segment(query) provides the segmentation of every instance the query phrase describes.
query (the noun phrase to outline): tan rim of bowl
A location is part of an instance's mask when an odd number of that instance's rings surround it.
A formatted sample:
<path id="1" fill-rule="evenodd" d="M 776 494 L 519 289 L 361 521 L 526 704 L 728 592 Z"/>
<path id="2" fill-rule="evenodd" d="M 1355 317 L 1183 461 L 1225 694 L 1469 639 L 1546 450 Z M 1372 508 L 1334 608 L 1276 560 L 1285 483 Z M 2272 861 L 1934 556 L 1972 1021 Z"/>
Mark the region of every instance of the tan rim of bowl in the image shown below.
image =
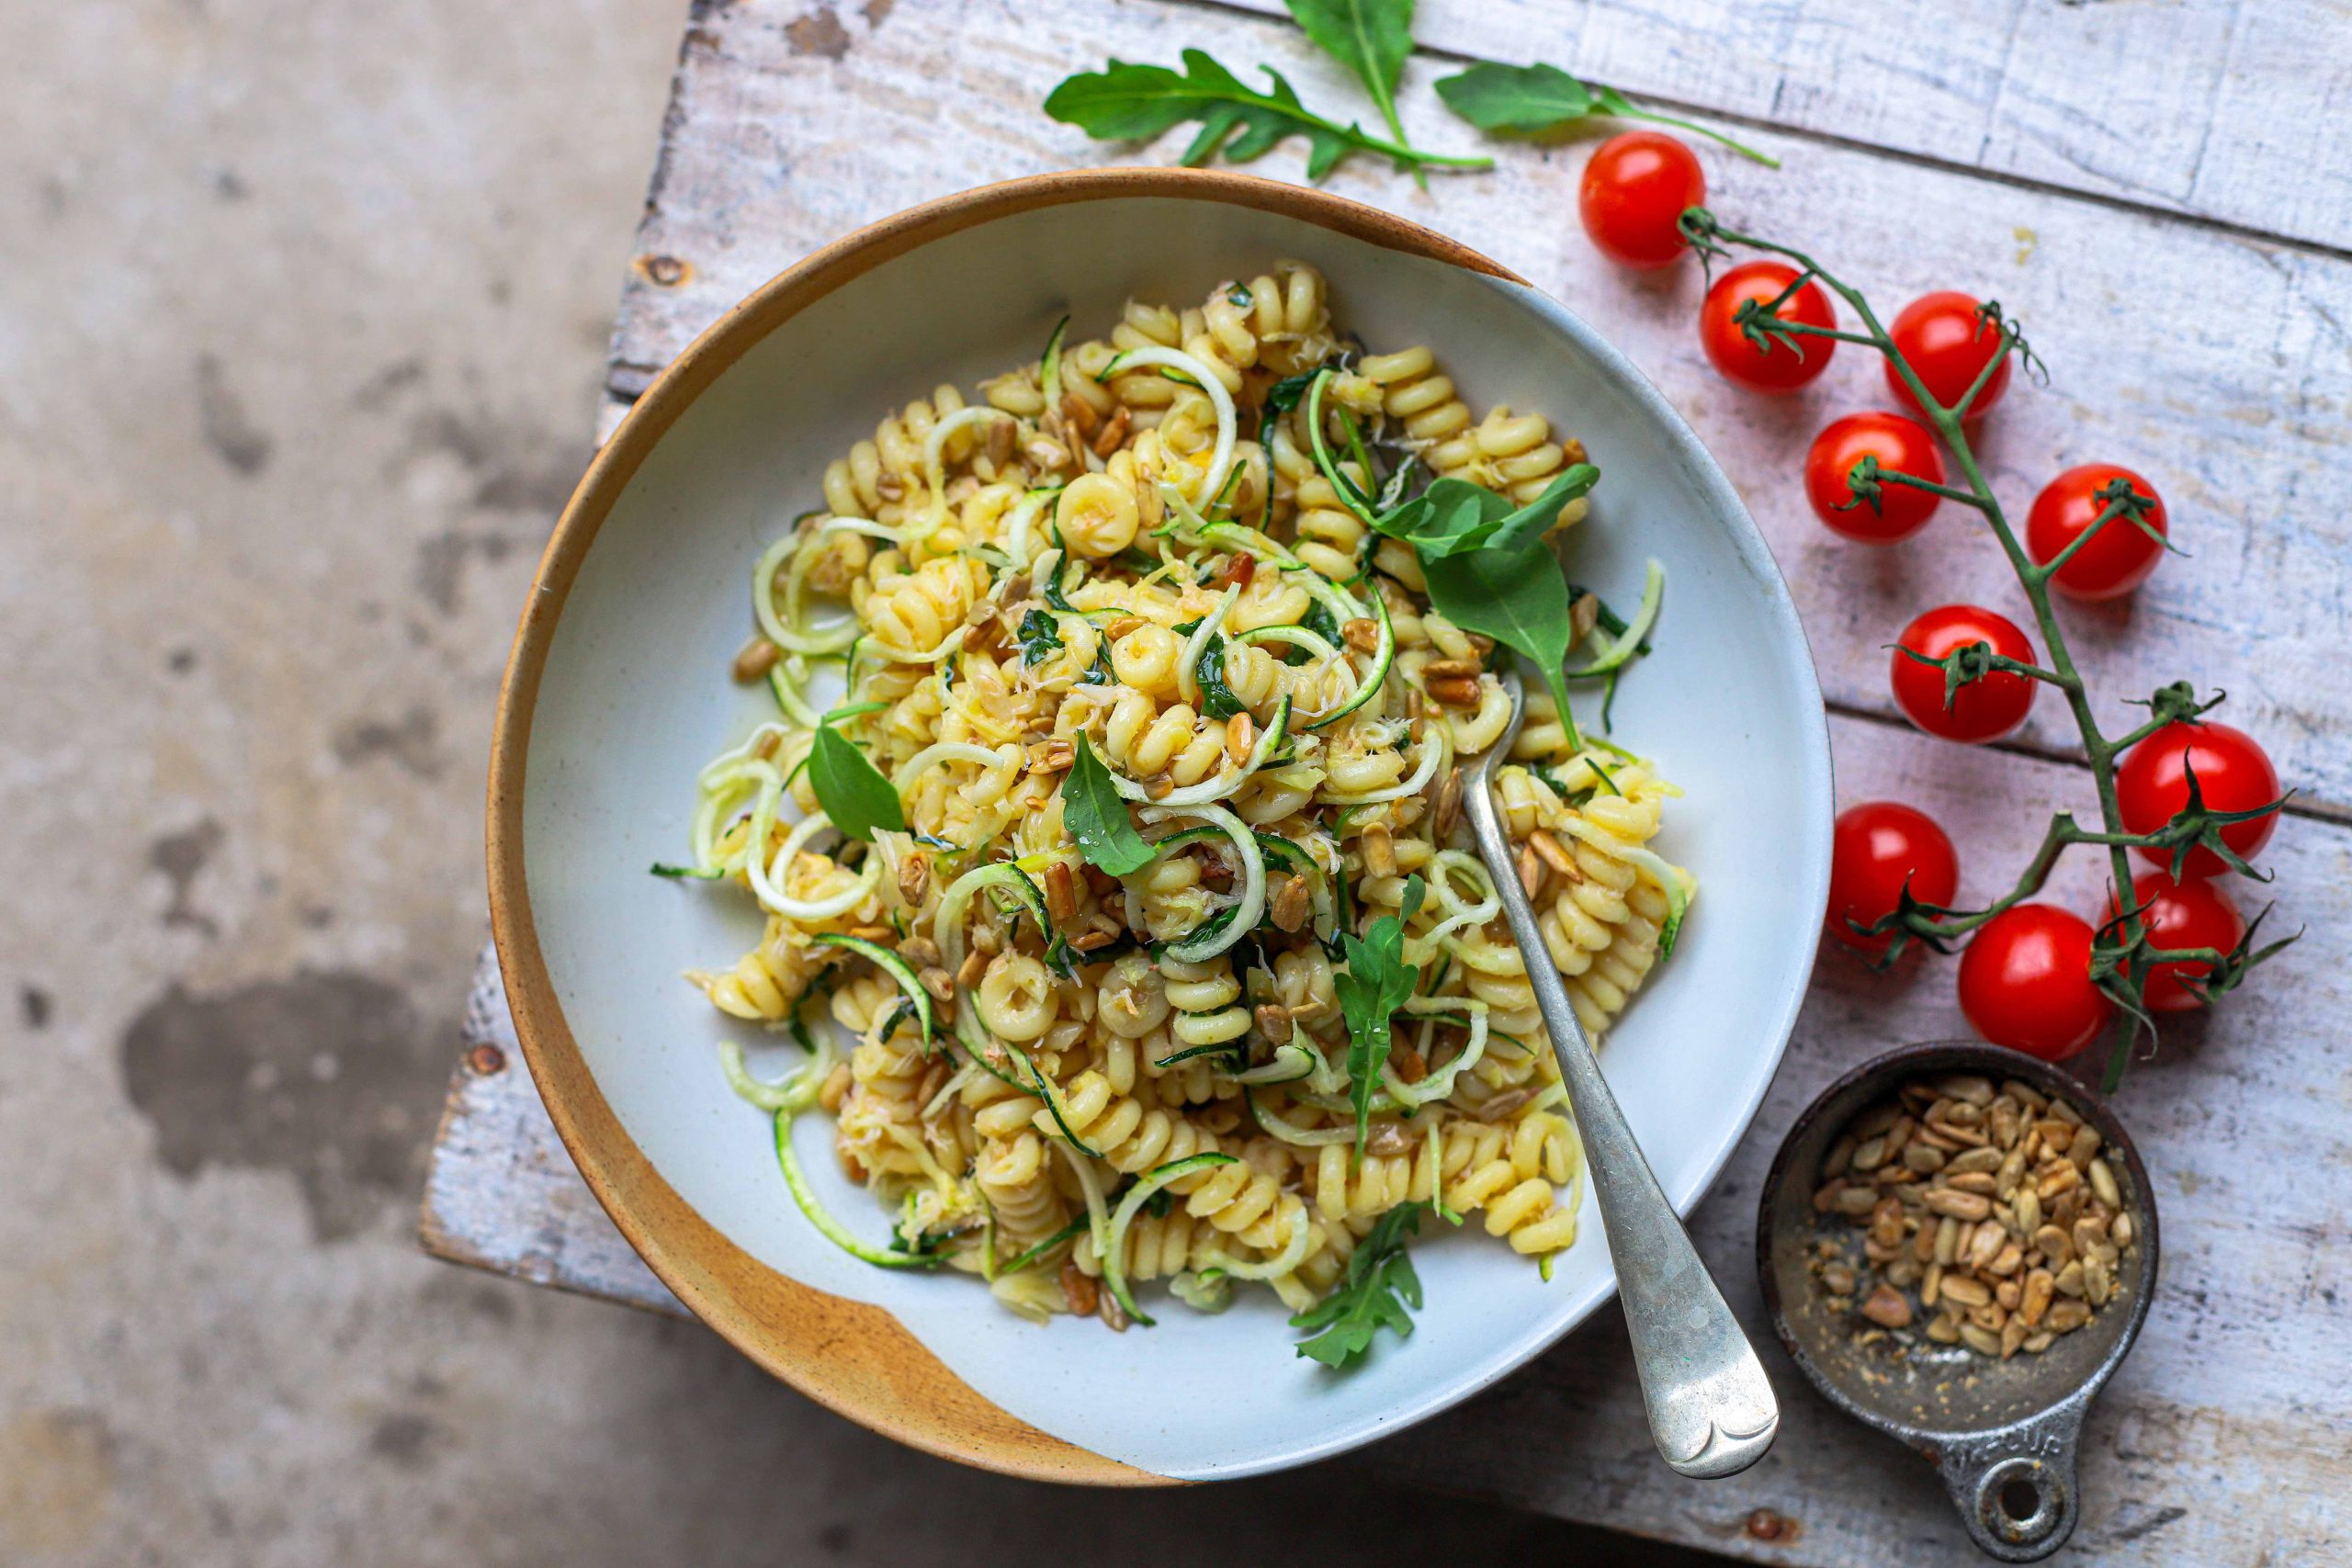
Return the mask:
<path id="1" fill-rule="evenodd" d="M 552 532 L 517 628 L 499 702 L 490 764 L 487 818 L 488 889 L 494 938 L 518 1035 L 554 1124 L 590 1188 L 638 1253 L 700 1319 L 768 1371 L 830 1409 L 882 1434 L 931 1453 L 1020 1477 L 1097 1484 L 1168 1484 L 1169 1479 L 1092 1452 L 1040 1430 L 978 1395 L 883 1309 L 822 1293 L 789 1280 L 742 1251 L 688 1206 L 632 1142 L 599 1090 L 567 1025 L 537 941 L 524 862 L 523 794 L 535 699 L 567 594 L 613 505 L 644 459 L 684 410 L 747 350 L 800 310 L 881 264 L 924 244 L 998 218 L 1063 204 L 1146 197 L 1220 202 L 1281 213 L 1356 239 L 1518 283 L 1517 276 L 1459 243 L 1354 200 L 1254 176 L 1181 168 L 1113 168 L 1040 175 L 981 187 L 914 208 L 843 237 L 776 276 L 724 314 L 658 376 L 592 462 Z"/>

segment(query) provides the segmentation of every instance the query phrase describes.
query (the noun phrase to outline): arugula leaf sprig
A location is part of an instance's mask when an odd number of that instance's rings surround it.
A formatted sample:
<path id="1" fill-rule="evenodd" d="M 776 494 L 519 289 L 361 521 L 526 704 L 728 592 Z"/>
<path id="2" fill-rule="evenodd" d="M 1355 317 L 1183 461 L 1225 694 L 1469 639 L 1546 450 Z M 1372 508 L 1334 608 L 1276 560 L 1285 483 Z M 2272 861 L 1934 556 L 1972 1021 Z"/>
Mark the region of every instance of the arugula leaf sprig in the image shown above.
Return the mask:
<path id="1" fill-rule="evenodd" d="M 1363 83 L 1396 143 L 1410 145 L 1396 111 L 1395 95 L 1405 62 L 1414 50 L 1410 35 L 1414 0 L 1285 0 L 1292 16 L 1312 42 L 1340 62 Z M 1413 171 L 1416 183 L 1426 189 L 1426 174 L 1418 167 Z"/>
<path id="2" fill-rule="evenodd" d="M 1288 1320 L 1293 1327 L 1315 1332 L 1296 1344 L 1296 1353 L 1338 1371 L 1368 1350 L 1379 1328 L 1385 1325 L 1404 1338 L 1414 1331 L 1410 1311 L 1423 1306 L 1423 1290 L 1407 1250 L 1407 1239 L 1416 1233 L 1428 1203 L 1409 1201 L 1385 1213 L 1351 1256 L 1345 1277 L 1323 1302 Z"/>
<path id="3" fill-rule="evenodd" d="M 1317 183 L 1350 152 L 1386 156 L 1425 189 L 1427 169 L 1483 170 L 1494 166 L 1491 158 L 1435 155 L 1412 145 L 1399 118 L 1395 95 L 1413 49 L 1414 0 L 1285 0 L 1288 10 L 1310 41 L 1357 77 L 1390 133 L 1385 139 L 1309 111 L 1280 72 L 1263 65 L 1271 89 L 1256 92 L 1201 50 L 1183 51 L 1184 71 L 1111 61 L 1104 72 L 1072 74 L 1057 85 L 1045 102 L 1051 118 L 1080 127 L 1096 140 L 1148 141 L 1185 121 L 1199 120 L 1202 128 L 1181 158 L 1188 165 L 1204 165 L 1220 153 L 1235 164 L 1254 159 L 1294 134 L 1309 138 L 1307 178 Z M 1487 133 L 1544 134 L 1593 117 L 1634 118 L 1702 135 L 1771 168 L 1780 161 L 1705 126 L 1643 108 L 1614 88 L 1583 82 L 1555 66 L 1541 62 L 1524 67 L 1485 62 L 1436 83 L 1437 92 L 1449 109 Z"/>
<path id="4" fill-rule="evenodd" d="M 1488 636 L 1530 660 L 1545 682 L 1572 750 L 1582 750 L 1582 739 L 1571 712 L 1565 675 L 1566 660 L 1578 639 L 1572 604 L 1558 557 L 1540 541 L 1513 551 L 1491 550 L 1423 558 L 1423 574 L 1432 605 L 1457 627 Z"/>
<path id="5" fill-rule="evenodd" d="M 1348 1068 L 1356 1122 L 1353 1158 L 1361 1160 L 1368 1130 L 1370 1102 L 1392 1045 L 1391 1019 L 1403 1003 L 1416 994 L 1420 978 L 1420 967 L 1402 962 L 1403 928 L 1419 911 L 1426 886 L 1417 874 L 1404 885 L 1399 914 L 1374 919 L 1363 938 L 1347 931 L 1340 936 L 1348 967 L 1332 977 L 1349 1032 Z"/>
<path id="6" fill-rule="evenodd" d="M 904 831 L 906 825 L 902 804 L 896 787 L 856 746 L 829 722 L 820 725 L 808 761 L 811 786 L 831 824 L 851 839 L 870 840 L 877 829 Z"/>
<path id="7" fill-rule="evenodd" d="M 1396 503 L 1374 518 L 1374 526 L 1385 535 L 1410 542 L 1424 560 L 1483 550 L 1514 552 L 1541 542 L 1567 503 L 1589 493 L 1600 476 L 1598 468 L 1589 463 L 1577 463 L 1562 471 L 1533 502 L 1515 508 L 1508 497 L 1480 486 L 1450 477 L 1434 479 L 1420 494 Z"/>
<path id="8" fill-rule="evenodd" d="M 1061 785 L 1065 827 L 1078 844 L 1086 862 L 1114 876 L 1129 875 L 1149 863 L 1157 850 L 1136 830 L 1124 802 L 1113 786 L 1107 768 L 1096 756 L 1087 736 L 1078 735 L 1072 764 Z"/>
<path id="9" fill-rule="evenodd" d="M 1416 495 L 1404 497 L 1397 472 L 1381 486 L 1378 503 L 1367 498 L 1336 462 L 1323 427 L 1325 386 L 1333 373 L 1329 367 L 1313 371 L 1301 400 L 1307 411 L 1312 460 L 1343 502 L 1376 533 L 1408 542 L 1416 549 L 1432 605 L 1455 625 L 1490 637 L 1531 660 L 1544 676 L 1573 746 L 1583 744 L 1567 701 L 1565 660 L 1584 634 L 1574 610 L 1576 596 L 1545 537 L 1566 505 L 1589 492 L 1599 478 L 1598 468 L 1579 461 L 1560 471 L 1534 501 L 1516 507 L 1504 496 L 1456 478 L 1438 478 Z M 1352 448 L 1361 449 L 1360 435 L 1345 408 L 1332 410 Z"/>
<path id="10" fill-rule="evenodd" d="M 1317 182 L 1351 152 L 1386 156 L 1400 170 L 1425 167 L 1479 171 L 1493 167 L 1491 158 L 1440 155 L 1367 133 L 1352 121 L 1344 125 L 1307 109 L 1280 72 L 1261 66 L 1271 86 L 1266 92 L 1253 90 L 1203 51 L 1189 49 L 1183 51 L 1184 71 L 1112 60 L 1102 72 L 1074 74 L 1057 85 L 1045 100 L 1046 112 L 1056 120 L 1077 126 L 1095 140 L 1148 141 L 1187 120 L 1202 124 L 1180 162 L 1196 167 L 1221 154 L 1234 164 L 1254 160 L 1294 134 L 1308 138 L 1307 178 Z"/>
<path id="11" fill-rule="evenodd" d="M 1034 606 L 1024 616 L 1016 631 L 1016 640 L 1023 652 L 1023 668 L 1033 668 L 1065 647 L 1055 614 Z"/>
<path id="12" fill-rule="evenodd" d="M 1640 119 L 1675 127 L 1710 139 L 1768 167 L 1780 168 L 1780 161 L 1703 125 L 1642 108 L 1615 88 L 1584 83 L 1557 67 L 1541 62 L 1525 66 L 1482 63 L 1434 84 L 1441 99 L 1455 113 L 1488 133 L 1546 134 L 1589 118 L 1606 117 Z"/>

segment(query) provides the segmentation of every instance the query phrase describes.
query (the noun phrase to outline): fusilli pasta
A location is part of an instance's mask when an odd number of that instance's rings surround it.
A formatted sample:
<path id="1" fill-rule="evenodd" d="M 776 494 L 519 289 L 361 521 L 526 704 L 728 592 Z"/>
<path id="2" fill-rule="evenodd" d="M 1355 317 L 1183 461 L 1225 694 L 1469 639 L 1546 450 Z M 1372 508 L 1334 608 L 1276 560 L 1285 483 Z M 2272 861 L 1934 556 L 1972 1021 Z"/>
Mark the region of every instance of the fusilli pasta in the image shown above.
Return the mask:
<path id="1" fill-rule="evenodd" d="M 1496 744 L 1510 717 L 1489 643 L 1430 608 L 1412 548 L 1367 527 L 1363 499 L 1401 468 L 1463 479 L 1528 503 L 1584 451 L 1535 412 L 1473 410 L 1427 346 L 1374 355 L 1343 348 L 1318 271 L 1284 261 L 1183 309 L 1130 301 L 1106 338 L 1073 341 L 966 394 L 945 385 L 892 412 L 822 472 L 823 506 L 761 556 L 753 599 L 784 716 L 705 769 L 692 874 L 750 890 L 768 914 L 762 941 L 730 965 L 689 976 L 731 1019 L 796 1032 L 817 996 L 855 1043 L 804 1093 L 758 1085 L 763 1103 L 819 1103 L 835 1115 L 838 1160 L 894 1214 L 893 1263 L 936 1261 L 987 1275 L 1000 1301 L 1030 1316 L 1091 1308 L 1123 1326 L 1122 1280 L 1261 1280 L 1295 1309 L 1323 1297 L 1382 1214 L 1422 1203 L 1544 1258 L 1576 1241 L 1581 1155 L 1521 954 L 1461 823 L 1459 759 Z M 1607 743 L 1580 746 L 1548 698 L 1535 694 L 1497 789 L 1544 942 L 1588 1032 L 1600 1036 L 1652 972 L 1693 885 L 1652 850 L 1671 788 L 1650 763 Z M 1413 905 L 1401 949 L 1422 978 L 1394 1030 L 1359 1145 L 1336 970 L 1342 934 Z M 1072 834 L 1064 782 L 1090 750 L 1134 805 L 1150 855 L 1124 876 L 1090 865 Z M 846 839 L 823 814 L 836 738 L 888 784 L 902 818 Z M 817 660 L 845 666 L 848 697 L 820 716 L 802 688 Z"/>

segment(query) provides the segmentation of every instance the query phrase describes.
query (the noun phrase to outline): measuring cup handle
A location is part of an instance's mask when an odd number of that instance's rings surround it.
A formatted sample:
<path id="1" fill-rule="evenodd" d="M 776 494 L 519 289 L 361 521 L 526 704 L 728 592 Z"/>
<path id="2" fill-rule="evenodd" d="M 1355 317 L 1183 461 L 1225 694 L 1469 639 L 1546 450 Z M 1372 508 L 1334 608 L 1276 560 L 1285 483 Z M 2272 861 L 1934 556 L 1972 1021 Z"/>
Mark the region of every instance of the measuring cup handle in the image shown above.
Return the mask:
<path id="1" fill-rule="evenodd" d="M 1938 1467 L 1973 1542 L 1986 1554 L 2007 1563 L 2037 1562 L 2055 1552 L 2072 1534 L 2078 1517 L 2077 1455 L 2084 1410 L 2070 1404 L 1994 1432 L 1948 1444 L 1937 1457 Z"/>

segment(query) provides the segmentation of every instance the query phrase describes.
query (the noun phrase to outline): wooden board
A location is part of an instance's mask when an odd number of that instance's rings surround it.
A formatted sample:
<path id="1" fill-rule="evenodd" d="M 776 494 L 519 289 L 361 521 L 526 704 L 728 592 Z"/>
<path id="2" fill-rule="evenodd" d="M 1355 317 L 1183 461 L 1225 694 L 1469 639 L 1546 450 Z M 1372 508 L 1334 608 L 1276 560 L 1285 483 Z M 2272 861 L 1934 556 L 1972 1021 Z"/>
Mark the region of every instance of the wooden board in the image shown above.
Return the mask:
<path id="1" fill-rule="evenodd" d="M 2093 1414 L 2085 1445 L 2081 1557 L 2108 1564 L 2301 1563 L 2352 1550 L 2352 1359 L 2343 1356 L 2352 1245 L 2333 1175 L 2352 1164 L 2352 1100 L 2333 1022 L 2350 1008 L 2339 935 L 2352 918 L 2352 830 L 2299 819 L 2282 829 L 2275 857 L 2290 919 L 2315 932 L 2220 1014 L 2177 1026 L 2158 1060 L 2138 1066 L 2117 1103 L 2151 1168 L 2165 1243 L 2160 1292 L 2140 1346 Z M 1966 1550 L 1927 1467 L 1838 1415 L 1812 1393 L 1774 1343 L 1764 1351 L 1786 1413 L 1781 1439 L 1761 1467 L 1733 1481 L 1699 1485 L 1677 1479 L 1651 1452 L 1617 1311 L 1612 1307 L 1523 1372 L 1463 1408 L 1371 1450 L 1366 1462 L 1405 1479 L 1768 1562 L 1871 1568 Z M 424 1207 L 424 1245 L 452 1260 L 662 1311 L 683 1311 L 605 1219 L 570 1165 L 528 1081 L 488 957 L 467 1012 L 469 1054 L 454 1078 Z M 1692 1224 L 1700 1247 L 1751 1333 L 1768 1341 L 1753 1264 L 1756 1193 L 1781 1130 L 1831 1077 L 1888 1045 L 1967 1033 L 1952 999 L 1949 958 L 1877 976 L 1837 951 L 1826 953 L 1788 1056 L 1758 1122 Z M 1978 894 L 2031 848 L 2034 812 L 2080 798 L 2078 769 L 2001 753 L 1933 748 L 1889 727 L 1841 716 L 1832 726 L 1842 798 L 1901 796 L 1938 814 L 1965 848 L 1963 893 Z M 2056 892 L 2081 908 L 2095 897 L 2097 868 L 2086 859 L 2062 873 Z M 1785 1547 L 1747 1535 L 1744 1522 L 1759 1507 L 1798 1525 Z"/>
<path id="2" fill-rule="evenodd" d="M 2075 649 L 2115 728 L 2131 722 L 2122 702 L 2186 674 L 2233 694 L 2228 717 L 2263 736 L 2307 810 L 2352 818 L 2352 684 L 2338 679 L 2352 513 L 2335 501 L 2352 472 L 2352 261 L 2251 241 L 2180 219 L 2125 210 L 1815 141 L 1764 136 L 1789 162 L 1781 174 L 1714 159 L 1719 207 L 1746 224 L 1806 243 L 1866 284 L 1885 310 L 1934 286 L 1970 286 L 2018 310 L 2053 372 L 2050 389 L 2016 388 L 1985 434 L 1990 472 L 2018 515 L 2059 468 L 2101 457 L 2136 466 L 2169 501 L 2176 541 L 2195 558 L 2171 560 L 2131 604 L 2070 612 Z M 673 114 L 614 341 L 613 394 L 625 400 L 726 307 L 798 255 L 863 221 L 956 189 L 1058 164 L 1133 161 L 1136 150 L 1092 143 L 1035 107 L 1061 73 L 1107 56 L 1167 62 L 1196 44 L 1231 63 L 1271 62 L 1333 104 L 1351 103 L 1295 29 L 1223 9 L 1057 1 L 1023 6 L 1017 28 L 992 6 L 903 0 L 877 25 L 844 20 L 841 56 L 796 51 L 780 14 L 749 6 L 704 11 L 686 39 Z M 1876 552 L 1829 536 L 1804 507 L 1797 476 L 1809 435 L 1836 415 L 1886 400 L 1880 368 L 1850 347 L 1811 390 L 1790 400 L 1745 395 L 1713 375 L 1695 341 L 1698 269 L 1633 281 L 1596 257 L 1573 216 L 1581 149 L 1508 149 L 1493 175 L 1433 178 L 1430 194 L 1363 160 L 1341 167 L 1332 187 L 1427 222 L 1497 257 L 1602 325 L 1691 420 L 1748 501 L 1792 584 L 1832 705 L 1854 713 L 1889 715 L 1885 647 L 1917 610 L 1963 597 L 2030 618 L 1999 556 L 1954 507 L 1905 546 Z M 2072 728 L 2059 704 L 2043 701 L 2018 745 L 2043 753 L 2070 750 Z M 1462 147 L 1419 71 L 1405 112 Z M 1262 172 L 1296 177 L 1295 146 L 1262 160 Z M 676 287 L 656 283 L 655 255 L 684 263 Z M 1475 398 L 1476 369 L 1455 367 Z"/>
<path id="3" fill-rule="evenodd" d="M 1790 164 L 1778 175 L 1711 156 L 1719 209 L 1818 249 L 1891 308 L 1926 287 L 1971 287 L 2018 310 L 2057 375 L 2050 390 L 2014 392 L 1987 441 L 1995 477 L 2018 508 L 2058 466 L 2099 457 L 2132 463 L 2165 491 L 2187 548 L 2127 610 L 2073 615 L 2078 653 L 2108 705 L 2183 674 L 2233 690 L 2232 717 L 2262 734 L 2305 796 L 2274 846 L 2283 922 L 2314 933 L 2214 1018 L 2177 1025 L 2118 1100 L 2154 1174 L 2167 1242 L 2159 1297 L 2143 1343 L 2091 1417 L 2076 1559 L 2118 1563 L 2318 1562 L 2352 1551 L 2352 1371 L 2341 1351 L 2351 1236 L 2329 1190 L 2352 1152 L 2341 974 L 2352 865 L 2352 703 L 2329 666 L 2344 639 L 2352 322 L 2352 145 L 2329 129 L 2352 53 L 2345 7 L 2204 0 L 2067 6 L 2011 0 L 1973 10 L 1838 0 L 1655 10 L 1615 0 L 1421 0 L 1421 39 L 1459 53 L 1549 59 L 1633 91 L 1737 118 Z M 1172 156 L 1092 144 L 1035 107 L 1054 80 L 1108 56 L 1171 62 L 1183 46 L 1283 69 L 1310 102 L 1366 113 L 1343 79 L 1255 0 L 1213 5 L 907 1 L 782 8 L 695 5 L 614 344 L 606 429 L 667 358 L 739 296 L 815 245 L 876 216 L 982 181 L 1048 167 Z M 1829 694 L 1841 799 L 1900 795 L 1939 814 L 1963 847 L 1965 897 L 1997 892 L 2052 807 L 2090 802 L 2053 710 L 2010 750 L 1960 751 L 1889 723 L 1882 645 L 1917 607 L 1962 596 L 2021 609 L 1988 545 L 1950 516 L 1904 548 L 1877 554 L 1831 542 L 1804 511 L 1793 479 L 1805 438 L 1835 413 L 1881 401 L 1875 368 L 1849 354 L 1810 395 L 1777 403 L 1733 393 L 1705 369 L 1691 334 L 1696 274 L 1632 281 L 1599 264 L 1575 227 L 1577 146 L 1508 149 L 1496 175 L 1411 185 L 1367 164 L 1342 169 L 1333 187 L 1445 230 L 1515 267 L 1605 328 L 1685 411 L 1746 493 L 1793 585 Z M 1727 1483 L 1682 1483 L 1651 1455 L 1613 1308 L 1504 1386 L 1366 1456 L 1392 1475 L 1763 1561 L 1837 1567 L 1960 1559 L 1967 1549 L 1926 1468 L 1828 1410 L 1770 1348 L 1788 1416 L 1766 1464 Z M 481 975 L 426 1194 L 423 1238 L 441 1257 L 659 1311 L 680 1310 L 595 1208 L 555 1139 L 514 1048 L 492 964 Z M 1763 1332 L 1752 1267 L 1755 1194 L 1778 1130 L 1832 1076 L 1888 1044 L 1965 1033 L 1942 959 L 1877 976 L 1827 953 L 1773 1095 L 1693 1230 L 1751 1330 Z M 1403 110 L 1423 141 L 1453 149 L 1476 143 L 1435 105 L 1430 60 L 1414 66 Z M 2086 859 L 2062 874 L 2059 896 L 2088 908 L 2099 869 Z M 1297 178 L 1295 146 L 1259 169 Z"/>
<path id="4" fill-rule="evenodd" d="M 1962 7 L 1939 0 L 1792 0 L 1765 6 L 1737 0 L 1684 0 L 1668 11 L 1635 0 L 1420 0 L 1413 32 L 1423 50 L 1513 63 L 1544 61 L 1644 99 L 1908 154 L 1994 176 L 2185 215 L 2339 251 L 2352 250 L 2352 143 L 2335 120 L 2352 96 L 2352 7 L 2339 0 L 2170 0 L 2166 3 L 2074 4 L 2010 0 Z M 1238 8 L 1283 17 L 1281 0 L 1227 0 Z M 1431 60 L 1420 68 L 1432 78 L 1452 68 Z"/>

